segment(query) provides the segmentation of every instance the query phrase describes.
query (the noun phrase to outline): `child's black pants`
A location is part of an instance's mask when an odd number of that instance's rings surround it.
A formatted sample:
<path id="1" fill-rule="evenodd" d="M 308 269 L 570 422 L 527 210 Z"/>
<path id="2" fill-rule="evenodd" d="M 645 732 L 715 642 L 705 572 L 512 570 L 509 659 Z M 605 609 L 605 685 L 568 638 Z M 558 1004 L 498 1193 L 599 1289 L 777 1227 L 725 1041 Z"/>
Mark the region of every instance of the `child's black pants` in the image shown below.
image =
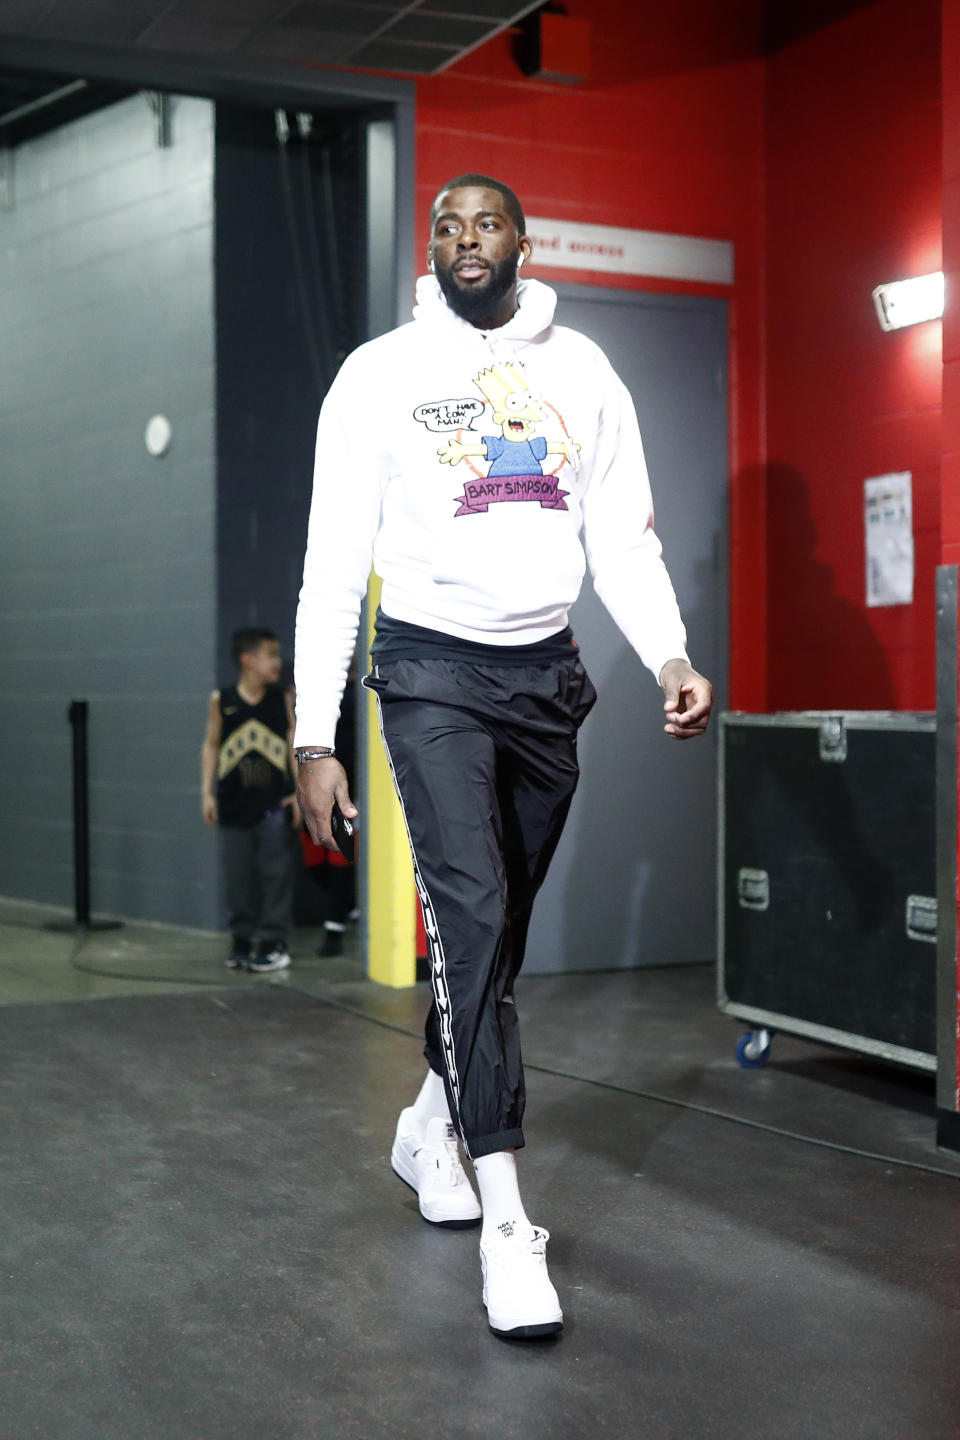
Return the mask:
<path id="1" fill-rule="evenodd" d="M 293 838 L 289 826 L 289 809 L 277 807 L 254 825 L 246 827 L 220 827 L 229 927 L 236 942 L 250 946 L 257 936 L 267 948 L 284 947 L 291 924 L 294 871 Z"/>
<path id="2" fill-rule="evenodd" d="M 382 734 L 406 820 L 429 943 L 433 1000 L 426 1024 L 426 1056 L 432 1068 L 444 1077 L 452 1116 L 470 1157 L 523 1146 L 524 1081 L 513 989 L 522 962 L 533 901 L 553 856 L 578 780 L 576 732 L 597 697 L 579 658 L 537 664 L 490 666 L 443 659 L 399 660 L 379 667 L 363 683 L 378 695 Z"/>

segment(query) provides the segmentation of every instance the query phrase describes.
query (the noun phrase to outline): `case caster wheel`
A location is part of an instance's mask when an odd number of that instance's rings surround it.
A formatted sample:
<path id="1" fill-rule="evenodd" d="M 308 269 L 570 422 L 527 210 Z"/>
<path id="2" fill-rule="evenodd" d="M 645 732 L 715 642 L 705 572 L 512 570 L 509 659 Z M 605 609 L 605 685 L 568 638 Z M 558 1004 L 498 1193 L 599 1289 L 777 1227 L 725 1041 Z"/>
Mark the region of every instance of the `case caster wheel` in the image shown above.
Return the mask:
<path id="1" fill-rule="evenodd" d="M 736 1058 L 742 1068 L 762 1068 L 768 1064 L 771 1050 L 771 1033 L 764 1029 L 751 1031 L 740 1037 L 736 1045 Z"/>

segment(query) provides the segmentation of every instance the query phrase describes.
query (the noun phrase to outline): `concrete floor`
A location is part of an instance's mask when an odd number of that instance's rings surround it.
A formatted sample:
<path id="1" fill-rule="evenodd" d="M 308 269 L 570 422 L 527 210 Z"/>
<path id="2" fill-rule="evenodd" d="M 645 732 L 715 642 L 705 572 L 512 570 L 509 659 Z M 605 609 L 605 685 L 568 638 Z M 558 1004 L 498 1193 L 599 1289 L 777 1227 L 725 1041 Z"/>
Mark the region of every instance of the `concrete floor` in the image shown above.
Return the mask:
<path id="1" fill-rule="evenodd" d="M 333 963 L 311 958 L 312 937 L 298 937 L 292 970 L 283 977 L 238 977 L 222 969 L 223 939 L 148 926 L 77 939 L 40 930 L 36 908 L 0 904 L 0 1089 L 4 1158 L 0 1173 L 5 1335 L 0 1387 L 0 1438 L 13 1440 L 325 1440 L 339 1436 L 559 1440 L 607 1434 L 649 1440 L 955 1440 L 960 1430 L 958 1254 L 960 1160 L 935 1151 L 932 1080 L 780 1037 L 767 1071 L 742 1072 L 732 1056 L 737 1027 L 716 1013 L 708 968 L 527 979 L 518 995 L 528 1059 L 528 1145 L 520 1162 L 530 1216 L 551 1230 L 550 1263 L 568 1320 L 558 1341 L 526 1345 L 495 1340 L 484 1325 L 475 1232 L 439 1232 L 420 1221 L 413 1196 L 388 1168 L 395 1113 L 418 1087 L 424 986 L 391 993 L 361 981 L 355 954 Z"/>

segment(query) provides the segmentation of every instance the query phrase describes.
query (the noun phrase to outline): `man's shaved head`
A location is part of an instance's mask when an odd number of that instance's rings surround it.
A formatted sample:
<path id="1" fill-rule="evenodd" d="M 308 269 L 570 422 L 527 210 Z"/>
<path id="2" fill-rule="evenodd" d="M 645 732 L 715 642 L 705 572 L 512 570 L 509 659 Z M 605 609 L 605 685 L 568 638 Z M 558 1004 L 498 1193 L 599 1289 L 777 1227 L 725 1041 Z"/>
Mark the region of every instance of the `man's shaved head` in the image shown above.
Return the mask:
<path id="1" fill-rule="evenodd" d="M 432 228 L 437 213 L 438 203 L 442 196 L 450 190 L 467 187 L 491 190 L 499 192 L 502 198 L 504 210 L 516 227 L 518 236 L 526 235 L 525 219 L 521 205 L 514 191 L 502 182 L 492 177 L 473 173 L 469 173 L 456 176 L 444 184 L 438 192 L 432 205 L 430 219 Z"/>

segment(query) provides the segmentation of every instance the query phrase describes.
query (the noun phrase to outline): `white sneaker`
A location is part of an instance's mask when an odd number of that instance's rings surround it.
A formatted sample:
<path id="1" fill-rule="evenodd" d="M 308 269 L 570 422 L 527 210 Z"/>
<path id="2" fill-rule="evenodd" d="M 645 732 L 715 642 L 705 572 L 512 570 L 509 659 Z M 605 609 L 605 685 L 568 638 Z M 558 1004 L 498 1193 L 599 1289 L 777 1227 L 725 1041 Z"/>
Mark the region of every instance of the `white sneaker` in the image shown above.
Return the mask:
<path id="1" fill-rule="evenodd" d="M 283 948 L 278 946 L 265 953 L 261 950 L 247 961 L 247 968 L 251 971 L 262 973 L 283 970 L 289 968 L 291 961 L 290 954 Z"/>
<path id="2" fill-rule="evenodd" d="M 562 1328 L 563 1317 L 557 1293 L 548 1276 L 545 1255 L 549 1232 L 539 1227 L 526 1228 L 508 1221 L 489 1240 L 481 1242 L 480 1253 L 483 1276 L 483 1301 L 487 1310 L 489 1327 L 495 1334 L 518 1339 L 543 1337 L 556 1333 Z"/>
<path id="3" fill-rule="evenodd" d="M 392 1167 L 396 1174 L 418 1194 L 420 1214 L 430 1223 L 447 1228 L 466 1228 L 477 1224 L 482 1216 L 481 1208 L 460 1161 L 454 1128 L 447 1119 L 439 1117 L 430 1118 L 423 1133 L 411 1120 L 411 1109 L 404 1109 L 399 1118 L 391 1158 Z"/>

